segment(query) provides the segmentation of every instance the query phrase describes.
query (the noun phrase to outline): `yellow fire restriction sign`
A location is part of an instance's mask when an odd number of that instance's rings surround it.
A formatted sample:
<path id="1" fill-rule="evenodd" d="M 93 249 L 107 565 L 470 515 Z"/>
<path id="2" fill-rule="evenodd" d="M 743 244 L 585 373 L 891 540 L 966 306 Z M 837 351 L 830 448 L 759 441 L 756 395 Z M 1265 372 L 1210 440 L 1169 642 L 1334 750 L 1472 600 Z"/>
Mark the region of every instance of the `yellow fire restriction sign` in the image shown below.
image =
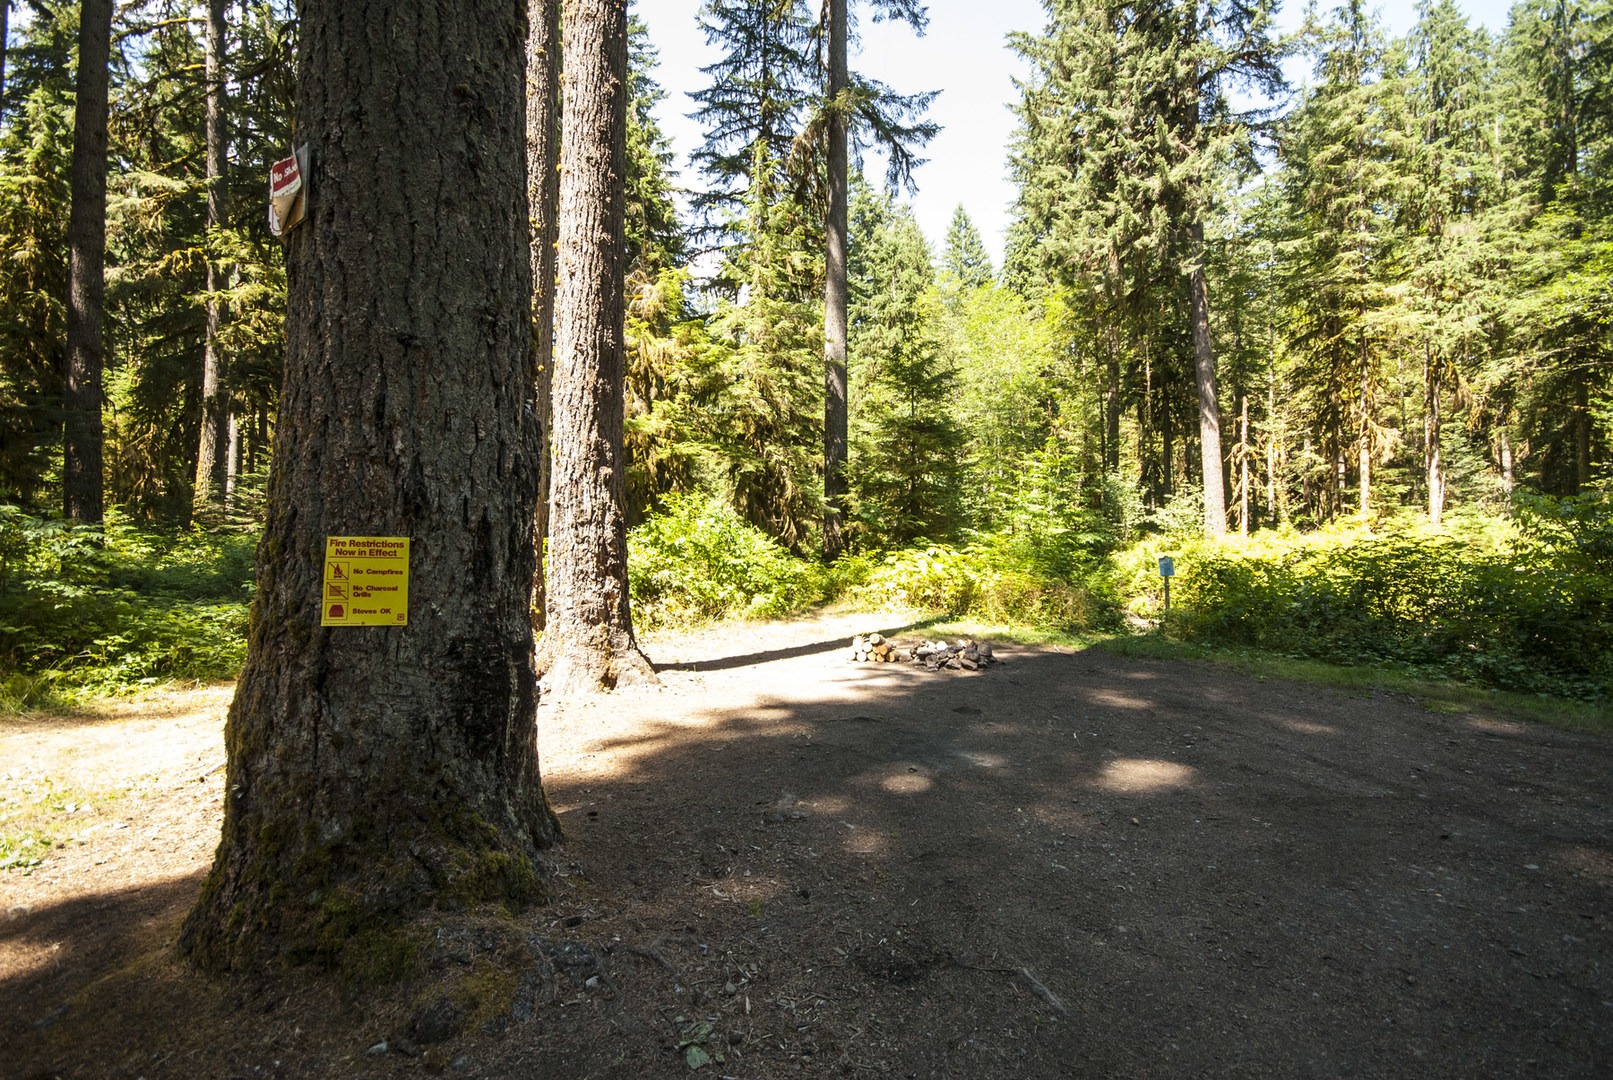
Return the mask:
<path id="1" fill-rule="evenodd" d="M 327 537 L 321 626 L 402 626 L 407 624 L 410 539 L 406 537 Z"/>

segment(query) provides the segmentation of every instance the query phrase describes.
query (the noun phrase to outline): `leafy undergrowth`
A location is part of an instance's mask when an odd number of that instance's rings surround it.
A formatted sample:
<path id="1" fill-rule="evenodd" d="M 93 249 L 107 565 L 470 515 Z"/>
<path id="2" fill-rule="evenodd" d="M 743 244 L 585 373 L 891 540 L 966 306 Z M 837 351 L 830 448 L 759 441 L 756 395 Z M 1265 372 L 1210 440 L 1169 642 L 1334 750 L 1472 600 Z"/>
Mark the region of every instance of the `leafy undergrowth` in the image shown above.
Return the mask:
<path id="1" fill-rule="evenodd" d="M 0 507 L 0 712 L 57 707 L 91 696 L 125 692 L 169 681 L 193 681 L 233 677 L 244 660 L 248 610 L 253 590 L 253 536 L 144 530 L 113 520 L 103 527 L 74 525 L 60 520 L 32 518 L 10 507 Z"/>
<path id="2" fill-rule="evenodd" d="M 1324 670 L 1374 671 L 1382 678 L 1576 700 L 1604 707 L 1613 697 L 1613 503 L 1595 494 L 1573 499 L 1519 498 L 1511 515 L 1459 521 L 1443 531 L 1391 525 L 1374 532 L 1341 528 L 1306 534 L 1281 529 L 1208 542 L 1171 529 L 1120 548 L 1102 537 L 1050 526 L 976 535 L 967 543 L 854 554 L 829 565 L 793 556 L 716 499 L 681 496 L 630 535 L 630 574 L 635 621 L 641 630 L 795 614 L 827 604 L 922 611 L 976 630 L 963 634 L 1078 645 L 1132 628 L 1157 627 L 1164 615 L 1158 557 L 1173 554 L 1176 568 L 1166 636 L 1221 655 L 1269 655 L 1268 664 L 1317 662 Z M 36 519 L 0 506 L 0 711 L 52 706 L 169 681 L 231 678 L 244 659 L 254 539 L 236 534 L 152 532 L 117 523 L 95 529 Z"/>
<path id="3" fill-rule="evenodd" d="M 1282 532 L 1261 533 L 1246 540 L 1161 542 L 1140 546 L 1116 560 L 1127 591 L 1142 616 L 1161 617 L 1157 555 L 1175 555 L 1172 606 L 1166 625 L 1169 636 L 1208 647 L 1262 650 L 1293 659 L 1353 667 L 1378 667 L 1428 681 L 1455 680 L 1497 690 L 1604 703 L 1613 698 L 1613 533 L 1606 501 L 1593 497 L 1525 504 L 1512 522 L 1491 522 L 1440 532 L 1413 528 L 1373 533 L 1342 530 L 1304 535 Z"/>

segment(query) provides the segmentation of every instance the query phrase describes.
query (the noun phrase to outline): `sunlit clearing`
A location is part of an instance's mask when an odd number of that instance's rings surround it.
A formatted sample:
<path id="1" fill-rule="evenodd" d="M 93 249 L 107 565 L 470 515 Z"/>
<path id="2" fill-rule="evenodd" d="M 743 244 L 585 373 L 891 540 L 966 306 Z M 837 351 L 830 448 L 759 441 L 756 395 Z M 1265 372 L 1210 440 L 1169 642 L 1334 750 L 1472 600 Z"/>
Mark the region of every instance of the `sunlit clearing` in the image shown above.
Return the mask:
<path id="1" fill-rule="evenodd" d="M 1144 699 L 1130 695 L 1102 689 L 1095 689 L 1087 692 L 1087 698 L 1093 703 L 1114 708 L 1137 709 L 1145 709 L 1150 707 L 1150 702 Z"/>
<path id="2" fill-rule="evenodd" d="M 1123 794 L 1148 794 L 1188 786 L 1193 779 L 1193 769 L 1178 763 L 1147 759 L 1120 759 L 1106 764 L 1095 785 L 1102 789 Z"/>

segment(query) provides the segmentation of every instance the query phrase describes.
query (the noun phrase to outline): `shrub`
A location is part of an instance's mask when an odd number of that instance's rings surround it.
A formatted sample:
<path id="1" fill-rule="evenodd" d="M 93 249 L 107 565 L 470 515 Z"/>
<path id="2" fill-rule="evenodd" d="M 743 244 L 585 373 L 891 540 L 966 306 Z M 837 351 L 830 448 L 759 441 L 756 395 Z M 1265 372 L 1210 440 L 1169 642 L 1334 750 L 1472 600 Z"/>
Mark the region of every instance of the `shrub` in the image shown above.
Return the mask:
<path id="1" fill-rule="evenodd" d="M 829 599 L 835 590 L 835 576 L 823 568 L 795 557 L 742 519 L 720 500 L 700 495 L 666 496 L 664 512 L 644 522 L 629 533 L 629 576 L 635 623 L 641 630 L 666 625 L 685 625 L 729 617 L 774 617 Z"/>
<path id="2" fill-rule="evenodd" d="M 957 616 L 969 610 L 979 584 L 965 554 L 951 547 L 931 546 L 921 549 L 909 549 L 888 554 L 883 561 L 851 595 L 857 602 L 875 607 L 921 610 Z"/>
<path id="3" fill-rule="evenodd" d="M 1172 627 L 1185 638 L 1203 643 L 1251 646 L 1290 655 L 1346 663 L 1389 664 L 1471 680 L 1500 689 L 1594 698 L 1613 695 L 1613 577 L 1588 565 L 1577 544 L 1555 549 L 1519 533 L 1501 538 L 1411 532 L 1384 537 L 1332 534 L 1264 540 L 1244 546 L 1197 543 L 1183 547 L 1175 586 Z"/>
<path id="4" fill-rule="evenodd" d="M 227 678 L 236 674 L 245 658 L 248 610 L 253 589 L 252 565 L 253 537 L 241 535 L 146 531 L 114 521 L 105 526 L 82 526 L 55 519 L 32 518 L 11 507 L 0 507 L 0 706 L 19 708 L 79 692 L 116 692 L 165 680 Z"/>
<path id="5" fill-rule="evenodd" d="M 1016 535 L 998 533 L 985 535 L 963 550 L 939 546 L 893 552 L 851 594 L 856 601 L 874 606 L 907 608 L 954 616 L 971 616 L 983 621 L 1064 631 L 1094 629 L 1112 624 L 1116 608 L 1112 592 L 1097 573 L 1063 573 L 1057 568 L 1076 564 L 1068 549 Z"/>

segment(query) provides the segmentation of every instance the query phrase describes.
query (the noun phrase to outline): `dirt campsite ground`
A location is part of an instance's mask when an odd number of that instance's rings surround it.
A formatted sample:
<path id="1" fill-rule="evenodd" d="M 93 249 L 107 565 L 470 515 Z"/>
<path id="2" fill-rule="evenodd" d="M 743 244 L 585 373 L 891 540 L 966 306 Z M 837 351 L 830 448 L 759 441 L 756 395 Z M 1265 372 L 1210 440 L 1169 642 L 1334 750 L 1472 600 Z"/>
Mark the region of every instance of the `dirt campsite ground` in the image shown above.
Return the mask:
<path id="1" fill-rule="evenodd" d="M 918 639 L 887 616 L 837 615 L 650 639 L 664 685 L 540 710 L 544 781 L 566 830 L 553 904 L 509 918 L 468 914 L 435 929 L 405 985 L 359 993 L 301 971 L 264 982 L 207 980 L 174 959 L 171 944 L 216 844 L 228 686 L 151 697 L 94 715 L 0 722 L 0 770 L 8 800 L 49 798 L 56 845 L 32 872 L 0 871 L 0 1074 L 9 1077 L 1064 1077 L 1603 1077 L 1613 1069 L 1613 743 L 1483 712 L 1437 713 L 1413 698 L 1255 679 L 1204 663 L 1137 660 L 1102 651 L 997 644 L 1002 663 L 974 673 L 846 662 L 850 635 L 877 628 Z"/>

